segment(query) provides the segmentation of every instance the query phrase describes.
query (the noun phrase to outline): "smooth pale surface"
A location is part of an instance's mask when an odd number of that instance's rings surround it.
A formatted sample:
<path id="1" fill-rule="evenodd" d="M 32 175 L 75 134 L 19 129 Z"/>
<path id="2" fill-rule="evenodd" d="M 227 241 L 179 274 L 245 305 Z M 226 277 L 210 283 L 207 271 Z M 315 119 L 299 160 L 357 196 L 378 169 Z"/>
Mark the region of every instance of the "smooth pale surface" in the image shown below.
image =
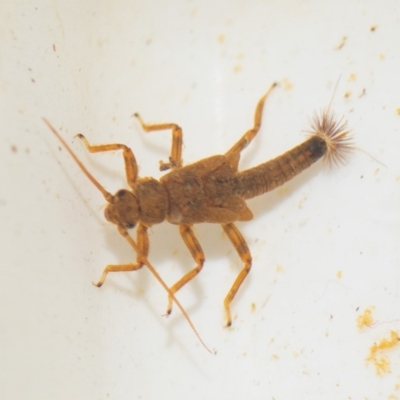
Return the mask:
<path id="1" fill-rule="evenodd" d="M 2 1 L 0 5 L 0 221 L 1 248 L 0 279 L 0 399 L 203 399 L 207 398 L 254 399 L 382 399 L 399 397 L 400 348 L 387 352 L 392 372 L 378 378 L 373 365 L 365 361 L 370 346 L 400 328 L 400 254 L 399 59 L 400 12 L 397 1 L 292 1 L 57 1 Z M 219 226 L 205 225 L 194 227 L 208 259 L 200 275 L 177 294 L 204 339 L 217 355 L 210 355 L 201 346 L 176 307 L 169 319 L 161 318 L 166 306 L 166 293 L 147 270 L 110 276 L 101 290 L 92 286 L 106 264 L 133 262 L 135 253 L 102 216 L 104 201 L 40 119 L 48 117 L 98 180 L 111 192 L 125 186 L 121 154 L 88 154 L 74 135 L 82 131 L 91 143 L 121 142 L 133 147 L 142 175 L 159 177 L 158 161 L 169 156 L 171 136 L 169 132 L 143 133 L 132 114 L 139 111 L 146 122 L 178 122 L 184 129 L 184 162 L 189 162 L 226 151 L 250 126 L 257 101 L 274 80 L 282 83 L 268 98 L 261 133 L 244 153 L 240 167 L 248 168 L 291 148 L 303 140 L 312 114 L 332 102 L 332 108 L 349 120 L 357 147 L 377 158 L 385 167 L 361 151 L 353 152 L 347 165 L 330 168 L 321 162 L 280 189 L 249 202 L 256 219 L 238 224 L 253 253 L 253 269 L 232 305 L 233 327 L 225 330 L 222 301 L 241 267 L 240 261 Z M 194 265 L 174 226 L 165 224 L 152 228 L 150 260 L 170 286 Z M 370 305 L 377 324 L 360 332 L 356 326 L 356 318 Z"/>

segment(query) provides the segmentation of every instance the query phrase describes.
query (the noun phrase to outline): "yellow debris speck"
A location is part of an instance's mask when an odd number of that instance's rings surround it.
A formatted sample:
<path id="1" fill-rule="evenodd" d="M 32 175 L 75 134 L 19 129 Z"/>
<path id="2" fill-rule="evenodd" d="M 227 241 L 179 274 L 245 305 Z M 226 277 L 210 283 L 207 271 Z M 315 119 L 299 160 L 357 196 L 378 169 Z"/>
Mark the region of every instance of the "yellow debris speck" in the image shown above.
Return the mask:
<path id="1" fill-rule="evenodd" d="M 370 361 L 374 363 L 376 370 L 377 375 L 382 375 L 385 373 L 391 373 L 389 359 L 385 356 L 379 355 L 379 352 L 390 349 L 394 347 L 400 343 L 400 339 L 398 333 L 395 331 L 390 331 L 390 339 L 383 339 L 379 342 L 372 345 L 370 349 L 370 353 L 366 359 L 366 361 Z"/>
<path id="2" fill-rule="evenodd" d="M 349 81 L 356 81 L 357 77 L 358 76 L 354 73 L 351 73 L 349 76 L 348 82 Z"/>
<path id="3" fill-rule="evenodd" d="M 282 85 L 285 90 L 287 90 L 292 89 L 293 85 L 291 81 L 287 78 L 284 78 L 282 81 Z"/>
<path id="4" fill-rule="evenodd" d="M 365 309 L 365 311 L 357 317 L 357 326 L 360 330 L 361 329 L 367 326 L 368 327 L 369 327 L 374 323 L 372 315 L 372 307 L 368 307 L 370 308 Z"/>
<path id="5" fill-rule="evenodd" d="M 338 50 L 339 50 L 345 45 L 347 38 L 347 36 L 343 36 L 340 43 L 333 49 Z"/>
<path id="6" fill-rule="evenodd" d="M 276 267 L 276 272 L 283 272 L 281 273 L 285 272 L 284 268 L 280 265 L 278 264 Z"/>
<path id="7" fill-rule="evenodd" d="M 346 93 L 345 91 L 344 98 L 349 98 L 352 94 L 352 92 L 351 91 L 347 91 Z"/>

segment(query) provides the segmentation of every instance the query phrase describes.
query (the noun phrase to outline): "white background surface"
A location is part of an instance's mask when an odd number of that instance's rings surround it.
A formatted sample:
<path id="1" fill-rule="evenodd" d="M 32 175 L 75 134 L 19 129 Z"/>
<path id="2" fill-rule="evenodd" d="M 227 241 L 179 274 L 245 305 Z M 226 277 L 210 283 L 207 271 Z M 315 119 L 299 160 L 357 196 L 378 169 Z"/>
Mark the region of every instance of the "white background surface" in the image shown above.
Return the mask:
<path id="1" fill-rule="evenodd" d="M 400 399 L 400 348 L 387 352 L 392 371 L 379 378 L 372 364 L 365 361 L 370 346 L 400 327 L 400 258 L 399 248 L 400 207 L 400 116 L 395 112 L 400 106 L 400 13 L 397 1 L 223 1 L 2 1 L 0 5 L 0 184 L 1 249 L 0 330 L 0 397 L 4 399 L 202 399 L 206 398 L 255 399 Z M 177 295 L 206 342 L 217 354 L 211 355 L 201 346 L 176 307 L 169 320 L 161 317 L 166 307 L 166 293 L 147 270 L 111 275 L 100 290 L 92 285 L 106 264 L 133 261 L 133 251 L 102 216 L 104 201 L 40 120 L 47 116 L 95 176 L 111 192 L 125 186 L 121 154 L 89 154 L 73 136 L 82 131 L 92 143 L 121 142 L 133 147 L 142 175 L 160 176 L 157 162 L 170 154 L 170 133 L 144 134 L 131 114 L 137 110 L 149 122 L 173 121 L 183 126 L 185 163 L 226 151 L 251 125 L 256 102 L 274 80 L 282 82 L 267 101 L 262 130 L 242 159 L 241 168 L 251 167 L 302 142 L 311 115 L 328 104 L 341 76 L 331 107 L 349 120 L 357 146 L 380 160 L 385 166 L 356 150 L 344 166 L 330 168 L 320 162 L 281 189 L 248 202 L 256 219 L 239 225 L 253 253 L 253 269 L 232 305 L 233 328 L 224 330 L 222 301 L 242 265 L 219 226 L 195 226 L 207 259 L 203 272 Z M 150 260 L 170 286 L 194 265 L 174 226 L 163 224 L 152 228 Z M 359 332 L 355 318 L 368 306 L 374 306 L 375 325 Z M 345 35 L 347 39 L 341 49 L 336 49 Z"/>

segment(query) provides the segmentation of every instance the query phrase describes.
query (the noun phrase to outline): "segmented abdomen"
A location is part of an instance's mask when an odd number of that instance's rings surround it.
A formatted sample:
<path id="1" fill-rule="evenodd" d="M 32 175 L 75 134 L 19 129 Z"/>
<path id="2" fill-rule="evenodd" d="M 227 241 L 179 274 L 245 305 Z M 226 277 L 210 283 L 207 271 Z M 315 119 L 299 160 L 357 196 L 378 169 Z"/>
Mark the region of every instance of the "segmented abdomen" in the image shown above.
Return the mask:
<path id="1" fill-rule="evenodd" d="M 319 136 L 313 136 L 304 142 L 274 159 L 239 173 L 234 179 L 235 192 L 245 199 L 249 199 L 270 191 L 283 184 L 297 175 L 321 158 L 327 151 L 327 144 L 325 140 Z"/>

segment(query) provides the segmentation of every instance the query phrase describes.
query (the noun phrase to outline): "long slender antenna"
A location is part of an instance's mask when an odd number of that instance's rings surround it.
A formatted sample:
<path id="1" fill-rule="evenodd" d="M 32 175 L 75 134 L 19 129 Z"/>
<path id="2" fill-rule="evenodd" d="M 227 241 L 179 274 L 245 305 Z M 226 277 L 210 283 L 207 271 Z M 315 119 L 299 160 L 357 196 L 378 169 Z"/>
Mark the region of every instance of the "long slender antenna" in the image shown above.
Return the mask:
<path id="1" fill-rule="evenodd" d="M 46 118 L 42 118 L 45 123 L 49 128 L 62 144 L 80 168 L 88 178 L 96 187 L 103 195 L 108 202 L 112 202 L 113 196 L 103 188 L 103 187 L 91 174 L 84 165 L 75 154 L 63 138 L 57 131 L 50 123 Z"/>

